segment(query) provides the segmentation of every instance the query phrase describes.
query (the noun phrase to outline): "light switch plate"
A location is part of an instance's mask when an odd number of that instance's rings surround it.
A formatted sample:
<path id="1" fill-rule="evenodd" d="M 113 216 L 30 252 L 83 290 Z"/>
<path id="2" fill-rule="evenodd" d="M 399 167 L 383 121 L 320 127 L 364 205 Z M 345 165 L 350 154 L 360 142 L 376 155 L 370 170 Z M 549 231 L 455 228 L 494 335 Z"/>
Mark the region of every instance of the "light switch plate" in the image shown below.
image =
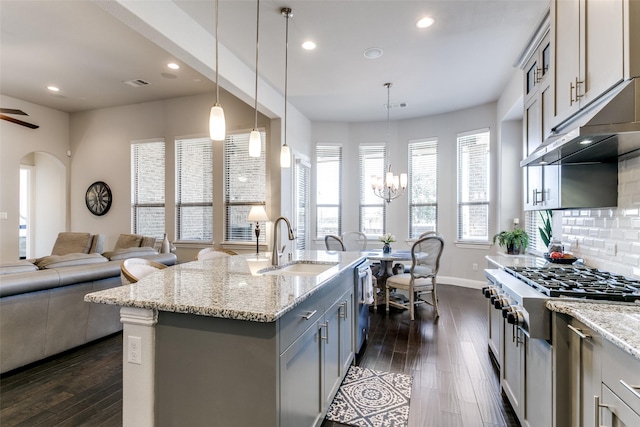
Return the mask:
<path id="1" fill-rule="evenodd" d="M 0 220 L 7 220 L 8 218 L 8 213 L 6 212 L 0 212 Z"/>

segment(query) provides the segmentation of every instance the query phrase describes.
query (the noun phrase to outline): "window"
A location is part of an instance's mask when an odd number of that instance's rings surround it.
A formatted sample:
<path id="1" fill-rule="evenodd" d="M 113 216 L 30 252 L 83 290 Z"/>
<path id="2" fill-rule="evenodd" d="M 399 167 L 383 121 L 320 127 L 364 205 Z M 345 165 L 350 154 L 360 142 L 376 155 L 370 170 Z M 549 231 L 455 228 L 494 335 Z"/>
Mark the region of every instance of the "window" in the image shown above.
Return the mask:
<path id="1" fill-rule="evenodd" d="M 332 145 L 318 144 L 316 147 L 316 163 L 317 167 L 316 174 L 317 190 L 316 211 L 316 238 L 322 238 L 328 234 L 341 235 L 341 175 L 342 147 L 339 145 Z"/>
<path id="2" fill-rule="evenodd" d="M 207 137 L 202 138 L 182 139 L 176 141 L 176 239 L 184 241 L 213 241 L 213 164 L 212 141 Z"/>
<path id="3" fill-rule="evenodd" d="M 131 228 L 132 233 L 162 238 L 165 232 L 165 141 L 152 140 L 132 142 L 131 147 Z"/>
<path id="4" fill-rule="evenodd" d="M 376 196 L 371 187 L 371 176 L 385 176 L 386 150 L 384 144 L 361 144 L 359 148 L 360 180 L 360 202 L 359 215 L 360 231 L 369 236 L 378 236 L 385 233 L 385 227 L 386 203 L 383 199 Z"/>
<path id="5" fill-rule="evenodd" d="M 457 167 L 458 177 L 457 182 L 458 220 L 458 228 L 457 237 L 459 241 L 485 242 L 489 241 L 489 200 L 490 170 L 490 136 L 489 129 L 457 135 Z"/>
<path id="6" fill-rule="evenodd" d="M 250 157 L 248 148 L 250 133 L 228 134 L 225 140 L 224 151 L 225 197 L 225 240 L 231 242 L 238 242 L 255 241 L 254 228 L 253 224 L 247 221 L 248 214 L 253 205 L 264 205 L 266 200 L 266 162 L 265 158 L 266 136 L 265 130 L 261 130 L 260 135 L 262 144 L 260 157 Z M 266 242 L 266 233 L 260 233 L 259 242 Z"/>
<path id="7" fill-rule="evenodd" d="M 296 159 L 294 169 L 294 202 L 296 207 L 295 212 L 294 226 L 296 230 L 296 242 L 295 240 L 296 249 L 307 249 L 308 231 L 309 218 L 308 217 L 308 207 L 310 203 L 309 199 L 310 195 L 310 164 L 302 159 Z"/>
<path id="8" fill-rule="evenodd" d="M 409 238 L 417 238 L 423 233 L 429 231 L 436 231 L 437 223 L 437 138 L 411 142 L 408 147 L 409 165 Z"/>

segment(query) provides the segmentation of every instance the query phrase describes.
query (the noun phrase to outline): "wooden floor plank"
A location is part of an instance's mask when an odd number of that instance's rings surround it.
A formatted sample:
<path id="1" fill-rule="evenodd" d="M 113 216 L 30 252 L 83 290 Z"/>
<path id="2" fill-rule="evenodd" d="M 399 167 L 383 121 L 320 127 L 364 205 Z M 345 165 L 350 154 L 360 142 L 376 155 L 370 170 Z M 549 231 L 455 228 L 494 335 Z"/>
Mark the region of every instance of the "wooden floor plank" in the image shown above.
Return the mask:
<path id="1" fill-rule="evenodd" d="M 391 308 L 389 315 L 382 306 L 377 312 L 371 311 L 371 326 L 368 339 L 356 361 L 357 365 L 369 368 L 411 374 L 414 378 L 409 421 L 409 427 L 437 427 L 452 426 L 475 427 L 519 426 L 508 403 L 501 394 L 497 374 L 487 351 L 487 335 L 486 300 L 478 290 L 438 284 L 440 318 L 434 319 L 432 306 L 422 305 L 417 308 L 414 321 L 410 321 L 408 311 Z M 5 427 L 27 426 L 32 427 L 66 426 L 117 427 L 122 426 L 122 334 L 115 335 L 36 364 L 0 376 L 0 426 Z M 339 424 L 326 421 L 322 427 L 344 427 Z"/>

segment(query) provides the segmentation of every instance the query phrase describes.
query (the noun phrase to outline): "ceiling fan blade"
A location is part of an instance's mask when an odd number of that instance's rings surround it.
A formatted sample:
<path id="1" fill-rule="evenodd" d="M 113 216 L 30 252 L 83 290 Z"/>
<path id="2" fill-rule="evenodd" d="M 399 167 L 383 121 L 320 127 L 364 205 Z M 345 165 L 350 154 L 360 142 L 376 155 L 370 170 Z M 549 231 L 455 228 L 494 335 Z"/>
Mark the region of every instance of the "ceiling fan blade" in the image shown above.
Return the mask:
<path id="1" fill-rule="evenodd" d="M 35 129 L 39 128 L 39 126 L 24 121 L 0 114 L 0 119 L 8 121 L 17 124 L 33 129 Z"/>
<path id="2" fill-rule="evenodd" d="M 28 114 L 18 109 L 0 108 L 0 113 L 12 114 L 17 115 L 23 115 L 28 116 Z"/>

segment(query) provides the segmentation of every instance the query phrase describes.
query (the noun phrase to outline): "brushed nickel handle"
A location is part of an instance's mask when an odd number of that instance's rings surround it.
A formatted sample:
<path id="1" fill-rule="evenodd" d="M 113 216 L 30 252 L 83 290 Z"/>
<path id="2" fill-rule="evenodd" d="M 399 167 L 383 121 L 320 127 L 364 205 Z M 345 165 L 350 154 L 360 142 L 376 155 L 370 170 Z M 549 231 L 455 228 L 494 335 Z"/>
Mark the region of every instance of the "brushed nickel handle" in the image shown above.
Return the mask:
<path id="1" fill-rule="evenodd" d="M 585 94 L 579 95 L 578 89 L 579 85 L 584 84 L 584 80 L 581 81 L 580 82 L 576 76 L 575 81 L 575 91 L 576 95 L 575 97 L 577 102 L 580 97 L 581 99 L 584 95 Z"/>
<path id="2" fill-rule="evenodd" d="M 631 385 L 627 384 L 624 380 L 620 380 L 620 383 L 626 388 L 633 394 L 638 398 L 640 399 L 640 393 L 636 390 L 640 390 L 640 385 Z"/>
<path id="3" fill-rule="evenodd" d="M 328 322 L 323 323 L 325 324 L 320 324 L 321 329 L 322 328 L 325 328 L 326 332 L 326 335 L 323 337 L 321 334 L 321 340 L 326 340 L 324 341 L 328 344 L 329 343 L 329 339 L 328 326 L 329 326 Z"/>
<path id="4" fill-rule="evenodd" d="M 309 320 L 311 318 L 316 314 L 317 310 L 312 310 L 314 311 L 308 311 L 307 314 L 302 316 L 305 320 Z"/>
<path id="5" fill-rule="evenodd" d="M 591 337 L 590 335 L 584 334 L 581 330 L 570 325 L 567 325 L 567 327 L 582 339 L 586 339 Z"/>
<path id="6" fill-rule="evenodd" d="M 569 106 L 573 106 L 571 105 L 575 102 L 577 102 L 577 99 L 574 100 L 573 94 L 574 88 L 573 82 L 569 82 Z"/>
<path id="7" fill-rule="evenodd" d="M 596 395 L 594 395 L 594 427 L 601 427 L 600 424 L 600 408 L 607 408 L 610 406 L 607 404 L 601 404 L 600 401 L 600 397 Z"/>
<path id="8" fill-rule="evenodd" d="M 339 317 L 346 320 L 347 318 L 347 303 L 346 301 L 340 304 Z M 342 310 L 344 307 L 344 311 Z"/>

